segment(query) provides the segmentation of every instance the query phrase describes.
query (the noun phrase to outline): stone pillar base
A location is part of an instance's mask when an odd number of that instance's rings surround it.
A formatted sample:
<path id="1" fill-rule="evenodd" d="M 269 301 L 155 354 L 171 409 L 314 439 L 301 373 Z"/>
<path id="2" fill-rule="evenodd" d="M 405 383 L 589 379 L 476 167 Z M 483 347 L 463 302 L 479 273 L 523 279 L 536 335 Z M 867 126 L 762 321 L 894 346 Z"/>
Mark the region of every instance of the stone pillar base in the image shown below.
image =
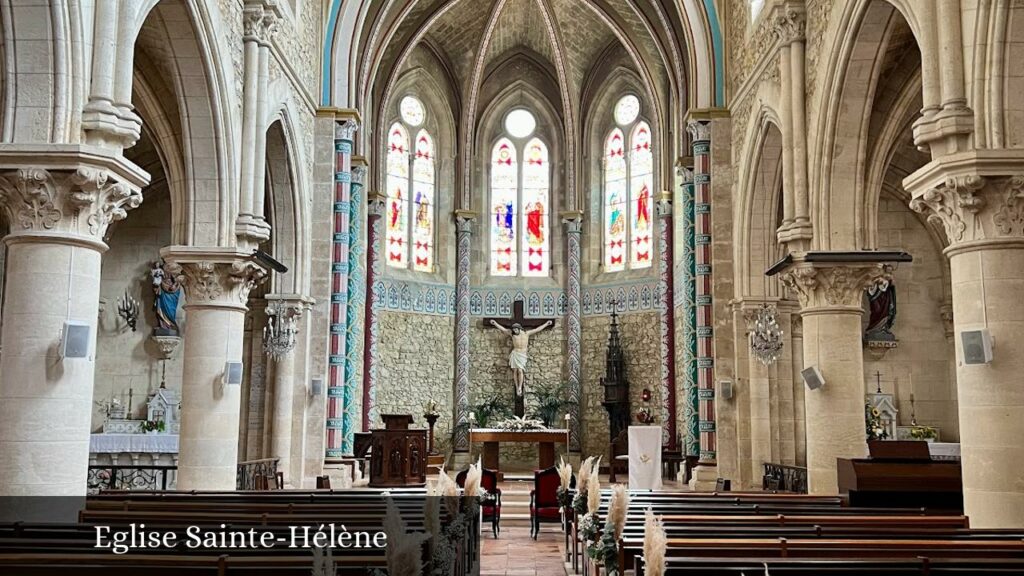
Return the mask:
<path id="1" fill-rule="evenodd" d="M 714 491 L 717 485 L 718 475 L 717 465 L 709 465 L 699 464 L 693 471 L 689 484 L 690 490 L 698 492 L 709 492 Z"/>

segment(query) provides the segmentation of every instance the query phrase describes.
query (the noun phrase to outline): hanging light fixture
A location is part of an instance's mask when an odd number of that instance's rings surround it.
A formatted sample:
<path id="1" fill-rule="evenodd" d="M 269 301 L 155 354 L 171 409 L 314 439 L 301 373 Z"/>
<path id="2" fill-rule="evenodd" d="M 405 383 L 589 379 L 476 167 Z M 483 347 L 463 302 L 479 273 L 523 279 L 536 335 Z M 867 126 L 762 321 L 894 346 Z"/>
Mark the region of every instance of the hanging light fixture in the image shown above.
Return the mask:
<path id="1" fill-rule="evenodd" d="M 268 316 L 267 323 L 263 332 L 263 346 L 266 354 L 276 360 L 290 353 L 295 347 L 296 341 L 295 336 L 297 332 L 295 324 L 294 314 L 289 313 L 287 309 L 279 300 L 268 306 L 267 312 Z"/>
<path id="2" fill-rule="evenodd" d="M 775 363 L 781 355 L 783 347 L 783 333 L 777 321 L 777 311 L 774 305 L 763 304 L 757 313 L 754 324 L 754 328 L 750 333 L 750 347 L 753 354 L 763 365 L 768 366 Z"/>

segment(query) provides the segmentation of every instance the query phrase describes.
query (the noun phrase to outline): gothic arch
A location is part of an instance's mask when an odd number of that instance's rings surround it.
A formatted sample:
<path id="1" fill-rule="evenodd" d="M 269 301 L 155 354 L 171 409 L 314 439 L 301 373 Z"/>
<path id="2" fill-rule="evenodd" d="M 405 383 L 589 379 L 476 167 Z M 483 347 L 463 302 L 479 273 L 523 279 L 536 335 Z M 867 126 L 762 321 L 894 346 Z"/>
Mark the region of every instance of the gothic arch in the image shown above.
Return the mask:
<path id="1" fill-rule="evenodd" d="M 303 224 L 309 220 L 304 208 L 306 204 L 301 172 L 296 165 L 301 165 L 294 142 L 294 127 L 287 111 L 283 110 L 276 115 L 267 130 L 266 139 L 266 212 L 272 225 L 271 246 L 272 254 L 290 268 L 286 274 L 273 274 L 270 292 L 278 294 L 304 294 L 308 292 L 309 226 Z"/>
<path id="2" fill-rule="evenodd" d="M 740 298 L 749 297 L 781 297 L 782 293 L 776 278 L 766 280 L 764 273 L 782 254 L 776 238 L 776 231 L 780 223 L 779 213 L 784 192 L 782 177 L 782 154 L 783 142 L 779 119 L 776 113 L 769 108 L 763 107 L 758 112 L 753 127 L 754 132 L 748 137 L 747 156 L 744 160 L 743 178 L 737 208 L 739 217 L 734 228 L 735 232 L 734 256 L 736 263 L 736 296 Z"/>
<path id="3" fill-rule="evenodd" d="M 233 223 L 236 206 L 236 177 L 232 169 L 231 130 L 227 113 L 226 94 L 206 9 L 194 0 L 167 0 L 158 4 L 146 17 L 135 43 L 135 77 L 137 86 L 133 95 L 141 115 L 159 125 L 153 131 L 166 157 L 176 156 L 167 163 L 175 206 L 173 243 L 200 246 L 226 246 L 234 243 Z"/>

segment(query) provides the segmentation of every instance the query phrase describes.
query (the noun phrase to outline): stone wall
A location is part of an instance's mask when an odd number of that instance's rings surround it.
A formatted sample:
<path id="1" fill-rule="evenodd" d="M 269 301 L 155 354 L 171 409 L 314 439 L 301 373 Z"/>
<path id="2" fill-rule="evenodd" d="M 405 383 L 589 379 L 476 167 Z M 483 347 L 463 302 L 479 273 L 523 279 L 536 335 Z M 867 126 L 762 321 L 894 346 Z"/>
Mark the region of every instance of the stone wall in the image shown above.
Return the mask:
<path id="1" fill-rule="evenodd" d="M 632 420 L 635 425 L 635 414 L 646 405 L 657 415 L 661 405 L 660 390 L 661 369 L 660 356 L 660 328 L 658 311 L 619 315 L 620 334 L 626 365 L 626 375 L 630 384 L 630 395 Z M 583 421 L 582 448 L 583 456 L 607 453 L 609 441 L 608 414 L 602 405 L 603 395 L 601 380 L 605 373 L 610 316 L 591 316 L 583 318 L 581 345 L 583 372 L 583 404 L 580 411 Z M 645 388 L 651 391 L 651 400 L 645 404 L 642 400 L 642 392 Z"/>
<path id="2" fill-rule="evenodd" d="M 103 256 L 101 278 L 101 304 L 96 343 L 96 373 L 93 397 L 95 402 L 108 401 L 114 394 L 126 404 L 129 390 L 133 390 L 132 413 L 135 418 L 145 418 L 147 396 L 160 387 L 161 371 L 158 351 L 150 337 L 156 320 L 153 308 L 154 296 L 151 286 L 150 271 L 154 262 L 159 259 L 159 250 L 171 243 L 170 220 L 171 204 L 165 188 L 147 192 L 143 205 L 131 212 L 131 217 L 117 223 L 110 237 L 109 249 Z M 137 330 L 133 333 L 117 313 L 117 300 L 126 292 L 139 301 L 141 310 Z M 180 390 L 181 374 L 181 350 L 167 364 L 166 376 L 168 388 Z M 102 409 L 94 404 L 91 428 L 97 431 L 102 427 L 104 416 Z M 184 311 L 179 309 L 179 320 L 184 324 Z"/>
<path id="3" fill-rule="evenodd" d="M 377 348 L 379 355 L 376 400 L 377 413 L 412 414 L 416 427 L 426 426 L 422 416 L 428 400 L 432 399 L 437 402 L 440 415 L 435 433 L 439 451 L 446 453 L 452 425 L 452 385 L 454 377 L 454 316 L 422 315 L 379 311 L 379 343 Z M 371 427 L 378 427 L 381 422 L 371 422 Z"/>

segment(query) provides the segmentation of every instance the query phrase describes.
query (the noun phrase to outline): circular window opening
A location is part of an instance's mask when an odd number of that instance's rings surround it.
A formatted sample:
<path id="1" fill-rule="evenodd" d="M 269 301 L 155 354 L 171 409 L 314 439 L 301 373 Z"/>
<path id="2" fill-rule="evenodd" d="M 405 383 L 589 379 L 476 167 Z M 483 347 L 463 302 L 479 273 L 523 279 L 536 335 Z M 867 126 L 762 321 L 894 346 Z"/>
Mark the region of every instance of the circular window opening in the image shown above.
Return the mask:
<path id="1" fill-rule="evenodd" d="M 422 103 L 417 99 L 411 96 L 405 96 L 400 103 L 400 113 L 402 118 L 405 123 L 411 126 L 419 126 L 423 123 L 425 112 Z"/>
<path id="2" fill-rule="evenodd" d="M 620 99 L 616 105 L 614 112 L 615 121 L 622 126 L 633 123 L 638 117 L 640 109 L 640 101 L 636 96 L 628 95 Z"/>
<path id="3" fill-rule="evenodd" d="M 514 137 L 519 138 L 524 138 L 530 136 L 534 131 L 536 127 L 536 121 L 533 115 L 528 111 L 524 109 L 518 109 L 510 112 L 507 116 L 505 122 L 505 127 L 507 132 Z"/>

